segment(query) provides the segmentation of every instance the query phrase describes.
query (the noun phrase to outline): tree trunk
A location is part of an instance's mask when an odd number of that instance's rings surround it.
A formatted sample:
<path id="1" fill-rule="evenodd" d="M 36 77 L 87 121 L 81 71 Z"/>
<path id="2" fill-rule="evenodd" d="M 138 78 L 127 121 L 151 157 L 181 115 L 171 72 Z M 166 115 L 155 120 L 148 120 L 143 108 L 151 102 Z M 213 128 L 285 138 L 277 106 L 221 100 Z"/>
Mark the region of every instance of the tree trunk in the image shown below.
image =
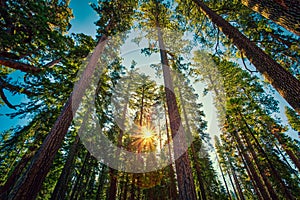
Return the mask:
<path id="1" fill-rule="evenodd" d="M 245 139 L 247 148 L 248 148 L 253 159 L 256 165 L 261 176 L 262 177 L 265 184 L 272 199 L 276 200 L 280 200 L 279 199 L 274 189 L 269 180 L 265 174 L 265 171 L 261 168 L 261 164 L 259 163 L 259 159 L 256 153 L 253 148 L 251 143 L 247 135 L 243 135 L 245 136 L 243 138 Z"/>
<path id="2" fill-rule="evenodd" d="M 297 79 L 289 72 L 275 61 L 273 59 L 257 46 L 254 44 L 238 30 L 220 16 L 215 13 L 209 8 L 200 0 L 193 0 L 207 17 L 211 19 L 212 22 L 220 28 L 220 29 L 243 54 L 246 55 L 249 60 L 256 68 L 266 79 L 279 93 L 295 110 L 297 112 L 300 114 L 300 81 Z"/>
<path id="3" fill-rule="evenodd" d="M 126 177 L 125 181 L 126 179 L 124 188 L 123 199 L 122 200 L 127 200 L 128 185 L 129 179 L 128 173 L 126 173 Z M 120 199 L 121 200 L 121 197 Z"/>
<path id="4" fill-rule="evenodd" d="M 298 158 L 297 157 L 294 153 L 294 152 L 290 150 L 287 146 L 282 140 L 281 136 L 276 131 L 272 131 L 272 133 L 276 138 L 281 146 L 285 151 L 293 162 L 298 169 L 299 173 L 300 171 L 300 159 Z"/>
<path id="5" fill-rule="evenodd" d="M 29 153 L 25 154 L 14 169 L 12 173 L 8 178 L 4 185 L 0 187 L 0 199 L 6 199 L 9 192 L 12 188 L 15 183 L 21 175 L 24 169 L 29 162 L 33 157 L 35 152 L 35 150 L 34 150 Z"/>
<path id="6" fill-rule="evenodd" d="M 244 117 L 240 111 L 238 111 L 238 113 L 240 116 L 242 121 L 246 126 L 247 129 L 251 136 L 254 140 L 261 154 L 265 157 L 273 175 L 280 185 L 281 189 L 282 189 L 283 193 L 287 199 L 293 200 L 294 198 L 281 178 L 280 174 L 278 173 L 277 169 L 274 168 L 273 164 L 270 160 L 268 156 L 262 147 L 246 121 Z M 256 158 L 253 159 L 257 162 L 258 162 L 258 159 L 254 150 L 251 144 L 247 135 L 244 135 L 244 139 L 246 140 L 247 145 L 248 145 L 252 155 L 254 155 Z M 264 178 L 265 174 L 262 170 L 261 174 Z M 258 168 L 261 166 L 259 165 L 261 164 L 257 163 Z M 272 191 L 273 193 L 273 189 L 271 186 Z M 276 197 L 272 196 L 273 199 Z M 274 195 L 276 194 L 274 190 Z M 240 122 L 240 119 L 236 119 L 239 120 Z"/>
<path id="7" fill-rule="evenodd" d="M 229 159 L 229 163 L 232 175 L 233 175 L 234 181 L 238 191 L 238 195 L 241 200 L 245 200 L 242 189 L 241 188 L 240 184 L 238 179 L 234 168 L 231 162 L 230 161 Z"/>
<path id="8" fill-rule="evenodd" d="M 165 86 L 166 97 L 167 101 L 168 111 L 170 119 L 170 123 L 172 138 L 173 138 L 179 134 L 179 138 L 181 135 L 181 143 L 177 144 L 174 144 L 175 157 L 178 158 L 175 162 L 177 177 L 178 182 L 179 192 L 180 199 L 189 199 L 191 200 L 196 199 L 196 194 L 191 170 L 190 163 L 187 152 L 186 152 L 179 156 L 177 152 L 183 152 L 185 145 L 183 144 L 185 139 L 183 136 L 184 134 L 182 128 L 181 121 L 175 95 L 173 90 L 172 92 L 173 86 L 169 66 L 167 60 L 167 55 L 164 49 L 162 39 L 162 34 L 160 28 L 158 31 L 160 48 L 162 64 L 163 66 L 163 70 Z"/>
<path id="9" fill-rule="evenodd" d="M 266 18 L 271 20 L 279 25 L 283 27 L 291 32 L 300 36 L 300 1 L 298 0 L 241 0 L 242 3 L 254 11 L 257 12 Z"/>
<path id="10" fill-rule="evenodd" d="M 169 131 L 169 126 L 168 119 L 167 110 L 165 102 L 163 102 L 164 108 L 165 119 L 166 127 L 167 141 L 169 157 L 170 158 L 169 163 L 170 163 L 169 165 L 170 181 L 171 181 L 169 191 L 169 195 L 172 200 L 176 200 L 177 198 L 177 192 L 175 180 L 175 172 L 172 163 L 173 163 L 172 158 L 172 152 L 170 143 L 171 139 L 171 137 Z"/>
<path id="11" fill-rule="evenodd" d="M 103 165 L 102 164 L 101 175 L 99 177 L 98 186 L 96 194 L 96 200 L 100 200 L 104 199 L 102 197 L 103 190 L 104 180 L 104 175 L 106 172 L 106 167 Z"/>
<path id="12" fill-rule="evenodd" d="M 158 22 L 159 22 L 158 17 L 158 12 L 156 16 L 157 33 L 160 51 L 161 62 L 163 70 L 164 83 L 168 110 L 172 138 L 179 137 L 179 142 L 174 142 L 174 153 L 176 158 L 175 162 L 178 185 L 179 191 L 179 199 L 183 199 L 196 200 L 196 194 L 192 172 L 190 164 L 190 161 L 188 157 L 186 145 L 185 140 L 185 136 L 184 131 L 182 127 L 181 120 L 175 95 L 173 85 L 165 46 L 163 40 L 163 35 Z M 156 10 L 158 11 L 158 7 L 158 3 L 156 1 Z M 181 156 L 178 154 L 184 152 Z"/>
<path id="13" fill-rule="evenodd" d="M 85 158 L 80 170 L 79 175 L 76 180 L 73 189 L 72 187 L 72 192 L 70 198 L 68 199 L 73 200 L 77 199 L 78 194 L 82 188 L 80 188 L 80 184 L 82 183 L 83 176 L 85 175 L 86 169 L 89 164 L 89 159 L 90 161 L 91 156 L 89 152 L 87 152 L 87 155 L 86 153 Z"/>
<path id="14" fill-rule="evenodd" d="M 239 148 L 237 147 L 238 152 L 246 169 L 252 183 L 254 189 L 257 195 L 259 200 L 263 200 L 263 198 L 261 194 L 255 181 L 254 180 L 253 176 L 243 156 L 242 155 L 242 154 Z"/>
<path id="15" fill-rule="evenodd" d="M 194 163 L 194 164 L 196 171 L 199 184 L 201 193 L 201 198 L 202 200 L 206 200 L 207 199 L 205 189 L 203 182 L 203 179 L 201 173 L 201 169 L 200 164 L 198 161 L 199 158 L 196 155 L 196 154 L 193 142 L 192 144 L 191 142 L 191 152 Z M 179 91 L 180 102 L 181 102 L 184 119 L 187 130 L 187 134 L 190 136 L 192 135 L 189 124 L 187 115 L 185 107 L 185 103 L 182 96 L 182 92 L 179 87 L 178 89 Z"/>
<path id="16" fill-rule="evenodd" d="M 250 170 L 256 184 L 257 185 L 260 192 L 264 200 L 267 200 L 272 199 L 268 194 L 266 190 L 265 186 L 262 181 L 255 169 L 255 168 L 251 160 L 251 159 L 247 153 L 248 152 L 244 152 L 243 145 L 243 144 L 240 138 L 235 130 L 233 130 L 233 135 L 237 143 L 237 147 L 241 150 L 243 156 Z"/>
<path id="17" fill-rule="evenodd" d="M 75 155 L 77 154 L 80 140 L 78 135 L 77 135 L 73 144 L 69 152 L 68 157 L 64 165 L 64 167 L 57 182 L 54 190 L 51 196 L 51 200 L 61 200 L 65 199 L 66 192 L 67 188 L 67 185 L 71 177 L 70 176 L 71 172 L 73 168 L 72 165 L 74 162 Z"/>
<path id="18" fill-rule="evenodd" d="M 229 180 L 234 192 L 236 198 L 237 197 L 238 199 L 238 191 L 237 193 L 236 187 L 232 179 L 232 175 L 228 169 L 227 167 L 226 170 L 227 175 L 228 173 Z M 227 162 L 226 165 L 228 165 Z"/>
<path id="19" fill-rule="evenodd" d="M 224 182 L 226 190 L 230 200 L 232 200 L 232 199 L 228 186 L 227 181 L 226 181 L 224 173 L 219 160 L 217 153 L 216 154 L 217 161 L 221 174 L 222 178 Z"/>
<path id="20" fill-rule="evenodd" d="M 39 150 L 34 157 L 33 160 L 25 174 L 19 179 L 10 193 L 8 199 L 35 199 L 42 186 L 42 183 L 50 169 L 56 154 L 59 149 L 71 123 L 73 119 L 74 113 L 78 108 L 81 100 L 87 87 L 89 86 L 91 77 L 93 76 L 95 69 L 97 65 L 96 64 L 103 50 L 107 40 L 107 38 L 104 34 L 101 38 L 93 53 L 89 62 L 81 78 L 78 83 L 74 89 L 72 94 L 69 98 L 62 112 L 58 118 L 50 132 L 44 141 L 42 145 Z"/>
<path id="21" fill-rule="evenodd" d="M 110 168 L 109 167 L 110 180 L 109 195 L 109 196 L 108 200 L 114 200 L 116 199 L 117 189 L 117 170 Z"/>

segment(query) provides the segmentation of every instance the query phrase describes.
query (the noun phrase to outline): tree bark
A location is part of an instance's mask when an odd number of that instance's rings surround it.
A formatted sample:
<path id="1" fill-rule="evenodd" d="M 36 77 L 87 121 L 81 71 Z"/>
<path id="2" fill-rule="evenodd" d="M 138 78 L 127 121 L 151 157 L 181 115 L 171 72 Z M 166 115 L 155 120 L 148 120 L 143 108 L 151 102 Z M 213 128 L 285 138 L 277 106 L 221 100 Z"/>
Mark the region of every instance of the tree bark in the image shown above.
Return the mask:
<path id="1" fill-rule="evenodd" d="M 242 3 L 254 11 L 259 13 L 260 14 L 264 17 L 271 20 L 279 25 L 283 27 L 291 32 L 300 36 L 300 1 L 298 0 L 241 0 Z"/>
<path id="2" fill-rule="evenodd" d="M 172 163 L 173 163 L 172 158 L 172 154 L 170 142 L 171 141 L 171 137 L 169 132 L 169 128 L 168 117 L 167 110 L 165 102 L 163 102 L 165 118 L 166 127 L 167 141 L 169 157 L 170 158 L 169 161 L 170 163 L 168 167 L 169 167 L 170 182 L 171 180 L 169 191 L 169 195 L 172 200 L 176 200 L 177 198 L 177 192 L 175 180 L 175 172 Z"/>
<path id="3" fill-rule="evenodd" d="M 256 68 L 265 78 L 279 93 L 295 110 L 297 112 L 300 114 L 300 81 L 297 79 L 289 72 L 275 61 L 273 59 L 257 46 L 254 44 L 238 30 L 220 16 L 218 15 L 209 8 L 200 0 L 193 0 L 198 6 L 203 13 L 216 25 L 220 28 L 220 29 L 243 54 L 246 55 L 249 60 Z"/>
<path id="4" fill-rule="evenodd" d="M 96 67 L 96 64 L 103 50 L 107 40 L 107 38 L 104 34 L 101 38 L 93 53 L 89 62 L 82 76 L 68 100 L 62 112 L 58 118 L 50 132 L 44 141 L 42 145 L 37 153 L 34 157 L 32 162 L 26 172 L 17 182 L 9 195 L 8 199 L 35 199 L 42 185 L 42 183 L 50 169 L 56 154 L 59 149 L 64 138 L 73 119 L 74 114 L 73 111 L 77 111 L 78 107 L 86 89 L 90 83 L 90 79 L 93 75 Z"/>
<path id="5" fill-rule="evenodd" d="M 253 159 L 256 165 L 261 176 L 262 177 L 265 184 L 272 199 L 276 200 L 280 200 L 279 199 L 274 189 L 269 180 L 265 174 L 265 172 L 261 167 L 260 162 L 259 164 L 259 159 L 247 135 L 243 135 L 244 140 L 245 138 L 247 148 L 248 148 Z"/>
<path id="6" fill-rule="evenodd" d="M 71 195 L 69 199 L 72 200 L 76 200 L 78 195 L 79 195 L 80 191 L 83 188 L 80 188 L 80 184 L 82 183 L 82 179 L 83 179 L 86 172 L 86 168 L 88 167 L 91 156 L 91 155 L 88 151 L 85 156 L 84 161 L 82 165 L 80 170 L 79 175 L 76 179 L 74 186 L 72 189 L 72 191 Z"/>
<path id="7" fill-rule="evenodd" d="M 164 81 L 166 97 L 167 104 L 170 121 L 171 133 L 173 139 L 175 136 L 180 137 L 180 141 L 178 144 L 174 144 L 174 150 L 175 156 L 178 160 L 175 160 L 176 171 L 178 183 L 179 193 L 179 199 L 183 199 L 196 200 L 196 195 L 193 177 L 189 159 L 187 153 L 185 149 L 186 143 L 185 145 L 184 131 L 182 127 L 181 120 L 179 113 L 177 104 L 170 72 L 166 50 L 163 41 L 162 32 L 159 26 L 157 26 L 157 32 L 160 51 L 161 61 L 162 64 Z M 185 151 L 182 155 L 178 155 L 178 152 L 182 152 Z"/>
<path id="8" fill-rule="evenodd" d="M 229 163 L 232 175 L 233 175 L 234 181 L 238 191 L 238 193 L 240 200 L 245 200 L 242 189 L 241 188 L 239 181 L 234 168 L 231 162 L 229 160 Z"/>

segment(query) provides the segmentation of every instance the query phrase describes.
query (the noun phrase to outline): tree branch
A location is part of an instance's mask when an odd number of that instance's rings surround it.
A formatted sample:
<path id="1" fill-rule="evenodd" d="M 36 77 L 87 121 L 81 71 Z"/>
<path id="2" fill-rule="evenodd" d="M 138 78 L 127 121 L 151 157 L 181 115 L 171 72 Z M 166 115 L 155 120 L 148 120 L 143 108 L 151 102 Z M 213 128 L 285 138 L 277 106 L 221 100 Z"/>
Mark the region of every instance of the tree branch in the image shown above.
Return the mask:
<path id="1" fill-rule="evenodd" d="M 24 88 L 17 86 L 11 84 L 7 82 L 1 78 L 0 79 L 0 87 L 4 89 L 4 88 L 7 89 L 12 92 L 16 92 L 20 93 L 25 94 L 28 96 L 32 96 L 34 95 L 33 93 L 29 91 Z"/>
<path id="2" fill-rule="evenodd" d="M 246 70 L 250 72 L 250 73 L 254 73 L 259 71 L 254 70 L 254 71 L 249 69 L 246 64 L 244 60 L 244 57 L 242 51 L 241 53 L 241 58 L 244 66 Z"/>
<path id="3" fill-rule="evenodd" d="M 0 65 L 4 65 L 4 66 L 19 70 L 27 73 L 37 74 L 41 72 L 42 70 L 42 69 L 34 67 L 34 66 L 26 64 L 16 61 L 1 57 L 0 58 Z"/>
<path id="4" fill-rule="evenodd" d="M 61 62 L 62 58 L 60 58 L 55 60 L 54 60 L 50 62 L 43 66 L 43 70 L 45 68 L 51 68 L 57 64 L 57 63 Z"/>
<path id="5" fill-rule="evenodd" d="M 7 99 L 5 95 L 2 87 L 0 87 L 0 95 L 2 99 L 7 106 L 12 109 L 15 109 L 16 111 L 16 107 L 11 104 Z"/>
<path id="6" fill-rule="evenodd" d="M 217 38 L 215 49 L 215 54 L 219 55 L 218 51 L 219 41 L 219 37 L 220 31 L 217 27 L 217 36 L 216 40 Z"/>

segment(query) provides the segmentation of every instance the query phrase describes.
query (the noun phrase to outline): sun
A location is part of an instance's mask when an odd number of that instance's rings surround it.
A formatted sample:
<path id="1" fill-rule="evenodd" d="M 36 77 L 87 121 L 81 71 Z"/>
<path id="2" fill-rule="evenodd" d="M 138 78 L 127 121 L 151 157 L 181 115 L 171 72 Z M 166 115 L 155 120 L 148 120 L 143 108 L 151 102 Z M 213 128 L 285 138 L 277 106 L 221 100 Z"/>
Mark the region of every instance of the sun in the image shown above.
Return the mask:
<path id="1" fill-rule="evenodd" d="M 141 133 L 145 140 L 146 139 L 150 139 L 150 138 L 155 136 L 155 134 L 154 130 L 148 127 L 142 127 L 141 129 Z"/>
<path id="2" fill-rule="evenodd" d="M 146 152 L 155 150 L 156 142 L 157 138 L 155 130 L 153 127 L 145 126 L 141 126 L 143 127 L 139 127 L 139 131 L 137 135 L 133 136 L 132 135 L 133 141 L 131 144 L 134 148 L 135 150 L 136 148 L 138 152 Z"/>

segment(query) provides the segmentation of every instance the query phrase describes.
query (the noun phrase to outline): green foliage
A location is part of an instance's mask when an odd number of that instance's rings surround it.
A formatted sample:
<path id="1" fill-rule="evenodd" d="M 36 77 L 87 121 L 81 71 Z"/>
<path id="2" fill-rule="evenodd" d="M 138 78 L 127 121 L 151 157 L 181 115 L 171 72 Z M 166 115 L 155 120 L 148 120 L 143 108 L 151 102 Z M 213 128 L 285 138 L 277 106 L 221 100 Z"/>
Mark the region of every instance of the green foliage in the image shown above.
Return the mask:
<path id="1" fill-rule="evenodd" d="M 292 109 L 288 107 L 285 107 L 285 113 L 288 119 L 288 121 L 291 127 L 296 131 L 300 132 L 300 116 Z"/>

